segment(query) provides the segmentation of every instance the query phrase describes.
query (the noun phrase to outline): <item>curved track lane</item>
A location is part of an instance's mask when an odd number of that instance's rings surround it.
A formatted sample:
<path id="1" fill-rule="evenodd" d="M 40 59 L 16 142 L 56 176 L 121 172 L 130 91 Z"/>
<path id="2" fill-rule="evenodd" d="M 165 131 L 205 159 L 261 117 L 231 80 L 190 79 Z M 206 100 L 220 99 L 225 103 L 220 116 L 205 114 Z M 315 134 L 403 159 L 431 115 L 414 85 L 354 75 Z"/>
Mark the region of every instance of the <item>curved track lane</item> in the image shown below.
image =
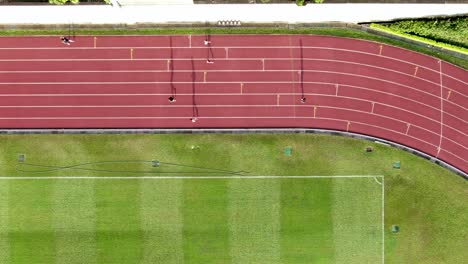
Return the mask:
<path id="1" fill-rule="evenodd" d="M 410 51 L 378 43 L 345 38 L 297 35 L 211 35 L 211 45 L 204 45 L 205 36 L 80 36 L 70 47 L 62 45 L 57 37 L 0 37 L 0 128 L 220 128 L 295 127 L 335 129 L 379 137 L 406 145 L 443 160 L 464 171 L 468 172 L 468 71 L 440 60 Z M 176 98 L 175 102 L 169 102 L 170 95 Z"/>

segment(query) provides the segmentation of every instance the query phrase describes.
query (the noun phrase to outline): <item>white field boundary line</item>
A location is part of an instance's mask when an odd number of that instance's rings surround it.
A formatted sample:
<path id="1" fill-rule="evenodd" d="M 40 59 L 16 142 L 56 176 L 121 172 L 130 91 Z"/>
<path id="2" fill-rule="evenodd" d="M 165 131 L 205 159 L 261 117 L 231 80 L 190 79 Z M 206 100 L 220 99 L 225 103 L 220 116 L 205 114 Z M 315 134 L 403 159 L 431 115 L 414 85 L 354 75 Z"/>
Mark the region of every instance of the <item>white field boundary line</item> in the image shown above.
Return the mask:
<path id="1" fill-rule="evenodd" d="M 333 176 L 319 175 L 317 176 L 140 176 L 142 177 L 134 176 L 101 176 L 103 177 L 95 176 L 29 176 L 20 176 L 16 177 L 6 176 L 0 176 L 0 180 L 52 180 L 56 179 L 61 180 L 70 180 L 87 179 L 110 180 L 129 180 L 150 179 L 154 180 L 175 179 L 242 179 L 307 179 L 311 179 L 315 178 L 319 179 L 330 178 L 377 178 L 383 179 L 385 177 L 382 175 L 339 175 Z"/>
<path id="2" fill-rule="evenodd" d="M 122 176 L 104 176 L 100 177 L 92 176 L 47 176 L 39 177 L 41 176 L 32 177 L 34 176 L 18 177 L 0 177 L 0 181 L 3 180 L 80 180 L 84 179 L 101 180 L 157 180 L 180 179 L 200 180 L 213 179 L 330 179 L 337 178 L 344 179 L 367 178 L 373 178 L 377 184 L 381 185 L 381 191 L 382 203 L 381 210 L 382 246 L 382 264 L 386 263 L 385 262 L 385 212 L 384 214 L 385 208 L 384 194 L 385 190 L 384 185 L 384 181 L 385 177 L 382 175 L 338 175 L 334 176 L 144 176 L 138 177 L 130 176 L 126 177 Z M 379 183 L 378 179 L 382 180 Z"/>

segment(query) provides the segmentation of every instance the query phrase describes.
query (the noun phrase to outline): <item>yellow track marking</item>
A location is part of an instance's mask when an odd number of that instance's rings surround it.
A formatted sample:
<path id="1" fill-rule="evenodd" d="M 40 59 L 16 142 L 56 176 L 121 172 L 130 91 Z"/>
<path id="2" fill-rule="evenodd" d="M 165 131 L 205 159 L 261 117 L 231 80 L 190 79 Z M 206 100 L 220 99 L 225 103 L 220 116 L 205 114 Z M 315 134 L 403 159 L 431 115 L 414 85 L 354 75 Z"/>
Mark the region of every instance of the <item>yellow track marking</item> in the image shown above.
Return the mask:
<path id="1" fill-rule="evenodd" d="M 449 90 L 448 93 L 446 100 L 449 100 L 450 97 L 452 92 L 453 91 Z"/>

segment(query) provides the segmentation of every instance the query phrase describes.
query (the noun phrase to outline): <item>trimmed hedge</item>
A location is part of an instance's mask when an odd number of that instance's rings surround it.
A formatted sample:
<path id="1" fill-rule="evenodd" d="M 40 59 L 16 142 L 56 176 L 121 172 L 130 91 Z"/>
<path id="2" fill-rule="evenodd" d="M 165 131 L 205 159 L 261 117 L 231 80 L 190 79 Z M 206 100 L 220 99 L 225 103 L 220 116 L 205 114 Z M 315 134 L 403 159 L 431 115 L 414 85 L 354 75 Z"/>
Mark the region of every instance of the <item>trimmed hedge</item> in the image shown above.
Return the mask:
<path id="1" fill-rule="evenodd" d="M 425 38 L 434 41 L 448 44 L 465 48 L 468 48 L 468 17 L 451 17 L 449 18 L 419 19 L 417 20 L 407 20 L 381 24 L 382 25 L 390 29 L 399 33 L 403 33 Z"/>

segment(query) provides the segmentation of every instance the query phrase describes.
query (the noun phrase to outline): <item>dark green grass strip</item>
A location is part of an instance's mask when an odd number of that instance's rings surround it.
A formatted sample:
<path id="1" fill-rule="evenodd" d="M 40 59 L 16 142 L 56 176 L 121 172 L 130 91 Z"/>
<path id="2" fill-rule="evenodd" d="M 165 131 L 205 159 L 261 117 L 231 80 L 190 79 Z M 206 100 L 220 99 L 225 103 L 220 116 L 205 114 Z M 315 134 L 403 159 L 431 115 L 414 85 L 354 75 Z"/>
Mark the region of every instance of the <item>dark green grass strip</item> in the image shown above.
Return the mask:
<path id="1" fill-rule="evenodd" d="M 184 201 L 183 214 L 184 223 L 183 232 L 183 246 L 185 263 L 201 263 L 205 264 L 214 263 L 221 263 L 226 264 L 231 263 L 229 242 L 228 211 L 228 191 L 227 180 L 185 180 L 183 189 L 184 191 Z"/>
<path id="2" fill-rule="evenodd" d="M 334 259 L 333 228 L 331 207 L 332 201 L 332 179 L 281 179 L 281 255 L 282 263 L 333 263 Z"/>
<path id="3" fill-rule="evenodd" d="M 355 38 L 380 42 L 401 47 L 436 57 L 462 67 L 468 70 L 468 61 L 463 59 L 435 51 L 431 49 L 384 37 L 353 29 L 326 27 L 328 28 L 298 28 L 294 29 L 280 28 L 189 28 L 151 28 L 129 29 L 75 29 L 75 35 L 162 35 L 185 34 L 205 34 L 209 32 L 211 34 L 308 34 L 325 35 Z M 66 29 L 18 29 L 0 30 L 0 36 L 17 36 L 40 35 L 59 35 L 68 34 L 68 28 Z"/>
<path id="4" fill-rule="evenodd" d="M 142 258 L 142 251 L 143 247 L 142 242 L 143 237 L 141 227 L 139 205 L 139 181 L 115 180 L 97 181 L 95 185 L 96 215 L 96 232 L 98 263 L 138 263 Z"/>
<path id="5" fill-rule="evenodd" d="M 53 201 L 52 197 L 53 187 L 53 181 L 9 181 L 10 187 L 9 224 L 10 262 L 14 264 L 19 263 L 29 264 L 32 263 L 54 263 L 55 249 L 55 239 L 52 224 L 53 210 L 52 212 Z"/>

